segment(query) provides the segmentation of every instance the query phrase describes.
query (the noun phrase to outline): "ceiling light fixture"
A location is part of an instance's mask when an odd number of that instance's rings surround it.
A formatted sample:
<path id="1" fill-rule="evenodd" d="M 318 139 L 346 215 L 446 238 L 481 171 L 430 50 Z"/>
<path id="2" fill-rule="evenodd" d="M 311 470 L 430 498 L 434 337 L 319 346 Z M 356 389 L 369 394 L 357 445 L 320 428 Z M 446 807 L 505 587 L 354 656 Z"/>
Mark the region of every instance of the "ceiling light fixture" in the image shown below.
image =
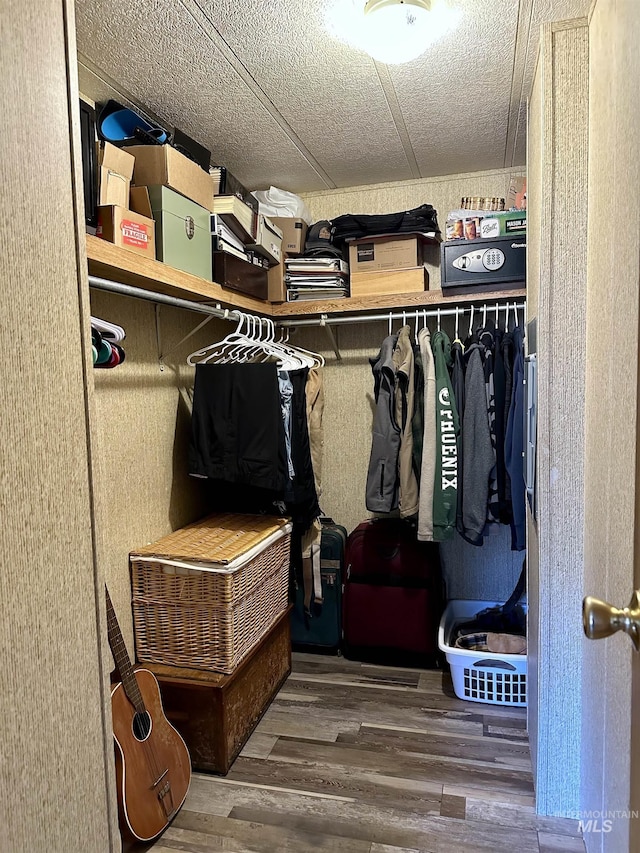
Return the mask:
<path id="1" fill-rule="evenodd" d="M 365 52 L 378 61 L 390 65 L 411 62 L 455 29 L 461 19 L 461 10 L 451 5 L 457 0 L 367 0 L 321 0 L 326 4 L 324 14 L 325 26 L 332 37 L 353 48 Z"/>
<path id="2" fill-rule="evenodd" d="M 373 58 L 386 64 L 396 64 L 408 62 L 418 57 L 424 52 L 431 42 L 429 30 L 430 20 L 431 0 L 369 0 L 364 5 L 365 49 Z"/>

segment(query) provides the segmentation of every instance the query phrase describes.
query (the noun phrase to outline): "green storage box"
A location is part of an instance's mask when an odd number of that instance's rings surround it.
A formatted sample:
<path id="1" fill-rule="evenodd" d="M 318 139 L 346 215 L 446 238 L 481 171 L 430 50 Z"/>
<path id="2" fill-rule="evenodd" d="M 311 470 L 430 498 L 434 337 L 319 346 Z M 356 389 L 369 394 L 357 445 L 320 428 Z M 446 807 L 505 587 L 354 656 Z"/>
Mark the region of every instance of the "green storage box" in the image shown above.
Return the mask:
<path id="1" fill-rule="evenodd" d="M 209 211 L 167 187 L 157 185 L 148 187 L 151 206 L 156 226 L 156 249 L 157 259 L 173 267 L 211 281 L 212 275 L 211 240 L 209 224 L 210 215 Z"/>
<path id="2" fill-rule="evenodd" d="M 480 232 L 477 236 L 484 239 L 493 239 L 502 236 L 507 236 L 513 234 L 521 234 L 526 233 L 527 213 L 526 209 L 517 211 L 502 211 L 488 214 L 484 216 L 480 223 Z"/>

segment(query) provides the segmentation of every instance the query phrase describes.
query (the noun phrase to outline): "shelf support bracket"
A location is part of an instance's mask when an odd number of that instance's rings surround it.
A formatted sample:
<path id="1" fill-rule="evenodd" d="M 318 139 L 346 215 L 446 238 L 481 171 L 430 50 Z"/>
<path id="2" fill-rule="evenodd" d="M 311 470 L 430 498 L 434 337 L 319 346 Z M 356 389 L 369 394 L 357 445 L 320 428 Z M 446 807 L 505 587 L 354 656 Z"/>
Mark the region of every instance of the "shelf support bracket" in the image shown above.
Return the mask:
<path id="1" fill-rule="evenodd" d="M 179 341 L 164 352 L 162 350 L 161 336 L 160 315 L 161 304 L 155 304 L 156 332 L 158 359 L 161 372 L 164 371 L 165 366 L 164 361 L 166 357 L 177 349 L 190 338 L 210 322 L 217 315 L 211 314 L 207 315 L 200 323 Z M 222 311 L 221 305 L 215 306 Z"/>
<path id="2" fill-rule="evenodd" d="M 320 326 L 324 328 L 326 332 L 333 350 L 336 356 L 336 360 L 341 363 L 342 359 L 338 343 L 330 324 L 328 322 L 328 314 L 322 314 L 320 320 Z"/>

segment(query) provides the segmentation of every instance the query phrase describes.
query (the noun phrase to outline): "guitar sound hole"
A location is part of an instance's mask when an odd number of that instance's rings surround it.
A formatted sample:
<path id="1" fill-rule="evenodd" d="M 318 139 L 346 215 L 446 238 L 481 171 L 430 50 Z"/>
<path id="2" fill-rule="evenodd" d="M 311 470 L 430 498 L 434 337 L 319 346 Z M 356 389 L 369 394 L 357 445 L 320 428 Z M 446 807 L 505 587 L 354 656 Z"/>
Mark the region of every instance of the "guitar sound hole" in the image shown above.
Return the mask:
<path id="1" fill-rule="evenodd" d="M 137 740 L 142 741 L 147 738 L 151 730 L 151 719 L 149 714 L 146 712 L 138 712 L 134 715 L 133 722 L 133 733 Z"/>

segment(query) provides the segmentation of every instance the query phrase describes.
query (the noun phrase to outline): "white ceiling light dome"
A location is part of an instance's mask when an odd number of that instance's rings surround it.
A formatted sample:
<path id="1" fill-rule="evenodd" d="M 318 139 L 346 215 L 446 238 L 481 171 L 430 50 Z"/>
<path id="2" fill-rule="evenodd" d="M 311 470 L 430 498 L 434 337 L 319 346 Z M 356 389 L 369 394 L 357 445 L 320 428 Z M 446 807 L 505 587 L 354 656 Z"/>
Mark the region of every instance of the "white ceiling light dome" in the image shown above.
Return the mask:
<path id="1" fill-rule="evenodd" d="M 419 56 L 426 50 L 430 43 L 429 33 L 431 0 L 368 0 L 364 8 L 365 36 L 365 49 L 374 59 L 387 64 L 397 64 L 411 61 Z"/>
<path id="2" fill-rule="evenodd" d="M 378 61 L 390 65 L 410 62 L 425 53 L 432 45 L 455 29 L 461 17 L 458 0 L 324 0 L 327 4 L 324 13 L 325 25 L 333 37 L 354 48 L 363 51 Z"/>

